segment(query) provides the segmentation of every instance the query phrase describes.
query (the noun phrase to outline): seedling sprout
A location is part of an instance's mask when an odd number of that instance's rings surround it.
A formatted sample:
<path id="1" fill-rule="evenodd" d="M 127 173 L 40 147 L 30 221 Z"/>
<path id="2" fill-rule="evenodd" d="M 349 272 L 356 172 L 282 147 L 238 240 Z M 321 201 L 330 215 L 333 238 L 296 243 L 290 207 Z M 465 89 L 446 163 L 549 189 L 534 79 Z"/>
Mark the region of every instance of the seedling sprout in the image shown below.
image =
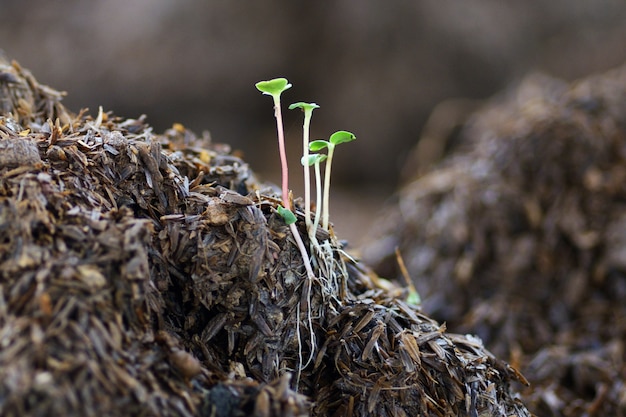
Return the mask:
<path id="1" fill-rule="evenodd" d="M 289 226 L 295 241 L 300 251 L 309 280 L 315 279 L 310 260 L 304 244 L 295 224 L 297 219 L 291 210 L 291 204 L 289 196 L 288 179 L 288 167 L 286 155 L 280 98 L 281 93 L 293 86 L 284 78 L 277 78 L 267 81 L 263 81 L 256 83 L 256 88 L 264 94 L 273 96 L 274 106 L 277 128 L 281 163 L 282 181 L 282 198 L 284 207 L 279 207 L 278 212 Z"/>
<path id="2" fill-rule="evenodd" d="M 320 107 L 315 103 L 296 102 L 290 105 L 289 109 L 301 108 L 304 112 L 303 133 L 303 155 L 302 160 L 307 162 L 309 154 L 309 143 L 310 123 L 312 116 L 313 110 Z M 310 192 L 310 165 L 303 163 L 304 171 L 305 201 L 305 219 L 306 229 L 311 237 L 313 227 L 312 229 L 310 207 L 311 203 Z"/>
<path id="3" fill-rule="evenodd" d="M 276 120 L 279 145 L 279 152 L 281 161 L 282 193 L 283 204 L 285 208 L 291 210 L 289 198 L 288 175 L 288 167 L 285 146 L 284 133 L 280 100 L 281 93 L 292 87 L 292 85 L 284 78 L 278 78 L 266 81 L 263 81 L 256 83 L 256 88 L 264 94 L 272 96 L 274 103 L 275 116 Z"/>
<path id="4" fill-rule="evenodd" d="M 329 220 L 329 207 L 330 183 L 332 163 L 335 147 L 339 144 L 352 141 L 356 139 L 355 135 L 350 132 L 344 131 L 337 131 L 331 135 L 328 141 L 322 140 L 317 140 L 310 143 L 308 148 L 312 151 L 318 151 L 328 147 L 328 158 L 326 162 L 326 166 L 324 180 L 324 191 L 322 215 L 322 225 L 325 230 L 328 230 Z"/>

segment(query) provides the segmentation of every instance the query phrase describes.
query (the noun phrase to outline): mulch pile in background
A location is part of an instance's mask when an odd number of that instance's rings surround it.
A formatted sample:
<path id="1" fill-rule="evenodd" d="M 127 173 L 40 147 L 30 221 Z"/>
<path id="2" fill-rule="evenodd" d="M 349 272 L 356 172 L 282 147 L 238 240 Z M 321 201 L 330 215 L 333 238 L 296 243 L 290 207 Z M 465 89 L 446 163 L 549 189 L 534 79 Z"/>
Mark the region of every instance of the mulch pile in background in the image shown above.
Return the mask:
<path id="1" fill-rule="evenodd" d="M 123 119 L 100 110 L 96 116 L 70 113 L 59 103 L 63 94 L 39 84 L 29 72 L 3 61 L 0 65 L 0 413 L 4 416 L 72 415 L 239 416 L 365 415 L 388 416 L 528 416 L 527 410 L 510 392 L 510 382 L 523 379 L 514 369 L 494 357 L 473 337 L 453 334 L 402 300 L 403 290 L 386 290 L 377 285 L 378 278 L 342 251 L 335 238 L 320 232 L 326 255 L 312 254 L 318 278 L 308 281 L 288 227 L 277 213 L 275 191 L 257 182 L 245 163 L 230 153 L 228 148 L 198 137 L 178 124 L 159 136 L 142 119 Z"/>
<path id="2" fill-rule="evenodd" d="M 399 247 L 424 302 L 423 311 L 448 324 L 450 331 L 476 333 L 493 353 L 509 360 L 526 376 L 531 385 L 522 396 L 532 412 L 544 416 L 626 416 L 626 67 L 570 84 L 534 75 L 506 95 L 495 99 L 468 121 L 461 134 L 461 147 L 436 168 L 408 185 L 398 194 L 398 203 L 388 209 L 371 243 L 364 248 L 364 259 L 383 275 L 398 276 L 394 250 Z"/>

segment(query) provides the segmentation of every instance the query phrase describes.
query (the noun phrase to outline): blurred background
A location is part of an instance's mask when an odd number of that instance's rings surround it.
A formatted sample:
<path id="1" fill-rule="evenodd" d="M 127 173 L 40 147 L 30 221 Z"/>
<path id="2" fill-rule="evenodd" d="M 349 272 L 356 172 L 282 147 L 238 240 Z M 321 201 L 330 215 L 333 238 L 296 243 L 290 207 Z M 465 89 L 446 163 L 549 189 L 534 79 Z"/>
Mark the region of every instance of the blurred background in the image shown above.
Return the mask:
<path id="1" fill-rule="evenodd" d="M 214 141 L 226 143 L 243 152 L 244 158 L 263 179 L 279 183 L 279 166 L 271 98 L 262 96 L 254 87 L 255 82 L 284 75 L 295 86 L 283 95 L 285 107 L 295 101 L 313 101 L 322 106 L 313 116 L 312 139 L 325 138 L 339 129 L 353 131 L 359 140 L 337 150 L 330 212 L 340 235 L 358 244 L 384 202 L 402 182 L 401 173 L 417 170 L 409 156 L 420 137 L 424 124 L 437 104 L 450 99 L 469 99 L 469 104 L 487 98 L 535 70 L 569 80 L 622 64 L 626 57 L 626 2 L 619 0 L 533 0 L 517 1 L 485 0 L 419 0 L 407 1 L 341 0 L 330 2 L 299 1 L 151 0 L 64 1 L 34 0 L 1 0 L 0 50 L 33 72 L 40 82 L 69 93 L 64 103 L 74 111 L 87 106 L 94 115 L 99 105 L 127 118 L 145 114 L 158 133 L 178 122 L 198 133 L 208 129 Z M 301 112 L 284 110 L 292 177 L 291 186 L 300 195 Z"/>

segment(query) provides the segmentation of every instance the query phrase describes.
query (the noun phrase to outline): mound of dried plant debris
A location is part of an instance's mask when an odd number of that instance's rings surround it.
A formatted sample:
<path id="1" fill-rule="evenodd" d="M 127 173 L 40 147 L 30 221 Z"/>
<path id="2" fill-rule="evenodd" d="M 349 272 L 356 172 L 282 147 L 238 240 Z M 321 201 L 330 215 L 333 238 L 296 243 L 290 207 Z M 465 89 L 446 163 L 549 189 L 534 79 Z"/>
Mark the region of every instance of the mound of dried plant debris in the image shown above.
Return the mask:
<path id="1" fill-rule="evenodd" d="M 510 392 L 510 383 L 524 378 L 484 349 L 477 338 L 445 333 L 445 328 L 402 301 L 403 290 L 379 288 L 378 278 L 344 252 L 333 235 L 320 233 L 320 251 L 311 251 L 317 278 L 309 281 L 287 226 L 276 212 L 277 200 L 273 189 L 257 182 L 245 163 L 227 149 L 176 125 L 162 135 L 154 134 L 143 118 L 123 119 L 100 110 L 96 116 L 69 113 L 60 103 L 62 94 L 40 84 L 16 63 L 0 62 L 0 412 L 4 416 L 64 415 L 69 416 L 147 415 L 162 416 L 418 416 L 528 416 L 527 410 Z"/>
<path id="2" fill-rule="evenodd" d="M 424 299 L 424 311 L 445 322 L 453 331 L 478 333 L 489 349 L 520 367 L 532 386 L 523 394 L 532 412 L 545 416 L 626 416 L 626 137 L 626 67 L 570 84 L 534 75 L 505 96 L 493 100 L 464 126 L 461 148 L 436 169 L 412 182 L 399 193 L 397 205 L 388 211 L 388 220 L 375 235 L 380 238 L 363 249 L 365 256 L 378 272 L 392 276 L 401 274 L 395 266 L 395 249 L 399 246 L 415 283 Z"/>

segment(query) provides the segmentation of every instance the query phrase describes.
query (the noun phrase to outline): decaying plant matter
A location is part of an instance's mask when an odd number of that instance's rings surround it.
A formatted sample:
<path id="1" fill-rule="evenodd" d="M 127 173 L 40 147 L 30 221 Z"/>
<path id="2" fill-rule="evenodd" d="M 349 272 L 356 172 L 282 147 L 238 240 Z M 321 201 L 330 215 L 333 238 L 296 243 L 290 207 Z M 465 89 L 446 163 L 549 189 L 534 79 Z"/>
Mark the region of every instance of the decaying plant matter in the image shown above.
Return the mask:
<path id="1" fill-rule="evenodd" d="M 424 311 L 447 324 L 452 331 L 478 333 L 489 349 L 519 366 L 532 385 L 524 394 L 532 412 L 545 416 L 591 416 L 626 415 L 626 128 L 626 67 L 569 84 L 542 76 L 531 76 L 515 90 L 495 99 L 473 117 L 464 128 L 459 150 L 430 172 L 414 181 L 400 192 L 397 206 L 386 211 L 391 221 L 372 234 L 378 238 L 364 249 L 365 258 L 381 273 L 395 276 L 395 249 L 399 246 L 424 302 Z"/>
<path id="2" fill-rule="evenodd" d="M 377 277 L 362 264 L 350 258 L 328 233 L 316 236 L 332 248 L 336 264 L 344 266 L 334 274 L 339 283 L 336 293 L 328 294 L 326 283 L 306 280 L 302 257 L 284 220 L 275 210 L 281 201 L 272 188 L 258 182 L 246 163 L 221 146 L 178 125 L 158 136 L 144 119 L 123 119 L 101 109 L 96 115 L 70 113 L 60 103 L 61 93 L 39 84 L 29 72 L 3 61 L 0 65 L 0 302 L 0 413 L 4 416 L 54 415 L 79 416 L 136 415 L 175 416 L 415 416 L 528 416 L 526 409 L 510 392 L 509 383 L 524 378 L 484 349 L 478 339 L 446 333 L 445 328 L 402 301 L 403 290 L 383 290 L 376 285 Z M 303 238 L 307 236 L 301 208 L 296 200 L 297 227 Z M 310 329 L 315 337 L 301 337 L 300 328 Z"/>

